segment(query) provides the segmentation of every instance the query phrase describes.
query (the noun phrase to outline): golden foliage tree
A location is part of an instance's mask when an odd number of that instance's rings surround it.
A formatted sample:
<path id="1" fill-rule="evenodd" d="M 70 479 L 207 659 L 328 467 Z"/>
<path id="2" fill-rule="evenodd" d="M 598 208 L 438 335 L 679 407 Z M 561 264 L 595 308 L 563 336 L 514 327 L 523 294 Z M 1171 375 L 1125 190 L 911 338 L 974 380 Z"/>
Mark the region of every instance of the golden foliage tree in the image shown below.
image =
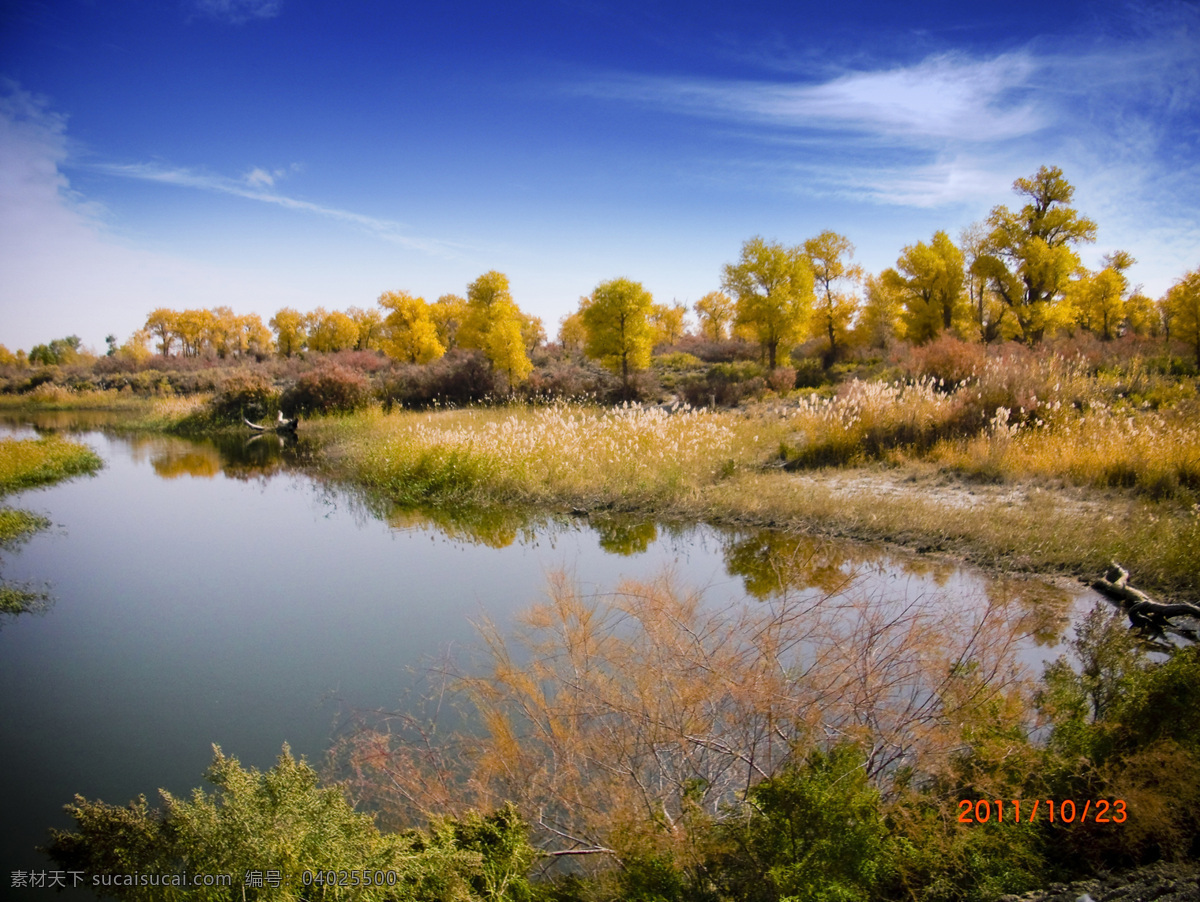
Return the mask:
<path id="1" fill-rule="evenodd" d="M 1096 224 L 1068 206 L 1076 189 L 1064 178 L 1061 168 L 1042 166 L 1033 177 L 1016 179 L 1013 190 L 1029 200 L 1017 213 L 999 205 L 990 212 L 987 222 L 990 231 L 982 253 L 975 262 L 975 268 L 1014 315 L 1024 341 L 1030 344 L 1037 342 L 1062 320 L 1062 311 L 1057 309 L 1072 275 L 1081 264 L 1073 246 L 1095 239 Z"/>
<path id="2" fill-rule="evenodd" d="M 581 299 L 580 309 L 561 318 L 558 336 L 558 342 L 565 351 L 572 353 L 582 353 L 586 342 L 586 329 L 583 322 L 582 309 L 590 299 L 585 297 Z"/>
<path id="3" fill-rule="evenodd" d="M 1165 309 L 1169 310 L 1171 335 L 1192 346 L 1195 350 L 1197 365 L 1200 366 L 1200 268 L 1183 276 L 1169 291 L 1166 297 Z"/>
<path id="4" fill-rule="evenodd" d="M 144 329 L 156 338 L 160 355 L 165 357 L 170 355 L 171 348 L 176 338 L 176 323 L 177 315 L 174 311 L 167 308 L 157 308 L 148 315 Z"/>
<path id="5" fill-rule="evenodd" d="M 717 291 L 706 294 L 695 303 L 693 308 L 699 320 L 701 333 L 708 340 L 716 342 L 723 341 L 729 338 L 732 325 L 736 317 L 736 309 L 733 301 L 725 292 Z"/>
<path id="6" fill-rule="evenodd" d="M 458 346 L 482 350 L 494 369 L 506 373 L 511 387 L 524 380 L 533 369 L 525 349 L 525 340 L 522 334 L 522 314 L 511 296 L 507 276 L 497 271 L 489 271 L 478 278 L 468 286 L 466 315 L 458 330 Z"/>
<path id="7" fill-rule="evenodd" d="M 1128 252 L 1118 251 L 1103 258 L 1104 268 L 1094 273 L 1081 267 L 1077 278 L 1068 285 L 1064 296 L 1077 325 L 1107 341 L 1118 337 L 1126 318 L 1126 297 L 1129 286 L 1124 271 L 1136 262 Z"/>
<path id="8" fill-rule="evenodd" d="M 900 320 L 903 304 L 899 292 L 882 278 L 868 275 L 864 281 L 864 299 L 859 316 L 855 324 L 856 340 L 866 347 L 883 348 L 896 338 L 900 327 Z"/>
<path id="9" fill-rule="evenodd" d="M 300 352 L 304 349 L 307 336 L 304 315 L 294 308 L 286 307 L 281 309 L 269 320 L 269 325 L 276 335 L 276 346 L 280 355 L 284 357 L 290 357 Z"/>
<path id="10" fill-rule="evenodd" d="M 519 312 L 518 320 L 523 343 L 527 354 L 532 355 L 536 349 L 546 341 L 546 332 L 542 319 L 531 314 Z"/>
<path id="11" fill-rule="evenodd" d="M 458 346 L 458 335 L 460 327 L 467 317 L 468 313 L 467 301 L 462 297 L 452 294 L 445 294 L 438 298 L 436 302 L 431 306 L 431 315 L 437 330 L 439 342 L 449 351 Z"/>
<path id="12" fill-rule="evenodd" d="M 623 277 L 599 283 L 586 303 L 581 306 L 580 314 L 586 334 L 585 351 L 587 356 L 601 361 L 604 366 L 622 377 L 623 383 L 627 388 L 631 372 L 649 367 L 654 336 L 650 320 L 653 303 L 652 295 L 639 283 Z"/>
<path id="13" fill-rule="evenodd" d="M 441 357 L 445 352 L 443 345 L 438 341 L 437 330 L 432 318 L 429 304 L 422 298 L 413 296 L 405 291 L 386 291 L 379 297 L 378 304 L 388 313 L 383 322 L 385 337 L 383 341 L 385 351 L 390 357 L 410 363 L 419 364 L 428 363 Z"/>
<path id="14" fill-rule="evenodd" d="M 737 323 L 749 330 L 760 344 L 770 368 L 776 369 L 779 351 L 786 353 L 800 338 L 808 322 L 814 296 L 813 272 L 802 250 L 798 248 L 789 249 L 778 243 L 769 243 L 757 236 L 744 243 L 740 262 L 723 266 L 722 287 L 736 298 Z"/>
<path id="15" fill-rule="evenodd" d="M 323 352 L 334 352 L 353 348 L 358 341 L 359 327 L 351 317 L 340 311 L 328 311 L 322 307 L 318 307 L 304 317 L 307 331 L 307 345 L 309 350 Z"/>
<path id="16" fill-rule="evenodd" d="M 937 231 L 929 244 L 922 242 L 904 248 L 897 262 L 897 269 L 887 269 L 881 276 L 887 286 L 898 294 L 905 309 L 904 319 L 905 337 L 916 343 L 925 343 L 952 329 L 964 301 L 964 255 L 944 231 Z"/>
<path id="17" fill-rule="evenodd" d="M 654 347 L 676 344 L 685 334 L 685 320 L 687 309 L 685 305 L 678 303 L 670 305 L 662 304 L 653 304 L 649 318 L 653 333 L 653 338 L 652 342 Z"/>
<path id="18" fill-rule="evenodd" d="M 827 229 L 815 237 L 804 241 L 804 250 L 813 274 L 815 290 L 811 328 L 813 337 L 824 338 L 828 344 L 827 354 L 830 361 L 834 360 L 846 346 L 858 303 L 855 289 L 862 276 L 862 270 L 848 261 L 853 257 L 854 247 L 848 238 Z"/>
<path id="19" fill-rule="evenodd" d="M 347 314 L 356 324 L 358 331 L 357 339 L 354 348 L 359 351 L 380 349 L 383 333 L 383 316 L 377 308 L 361 308 L 354 306 L 347 309 Z"/>

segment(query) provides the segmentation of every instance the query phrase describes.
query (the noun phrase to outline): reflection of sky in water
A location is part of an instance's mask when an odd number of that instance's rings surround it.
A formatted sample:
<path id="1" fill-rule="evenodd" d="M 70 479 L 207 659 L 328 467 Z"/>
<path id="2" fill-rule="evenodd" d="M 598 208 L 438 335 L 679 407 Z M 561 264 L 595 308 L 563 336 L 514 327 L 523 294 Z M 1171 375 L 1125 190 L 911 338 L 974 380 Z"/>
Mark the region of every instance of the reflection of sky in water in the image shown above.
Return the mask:
<path id="1" fill-rule="evenodd" d="M 8 795 L 0 848 L 11 871 L 39 864 L 29 847 L 45 840 L 44 827 L 68 824 L 60 809 L 76 792 L 118 804 L 161 786 L 180 793 L 198 784 L 215 742 L 250 766 L 269 767 L 285 741 L 297 752 L 319 760 L 336 728 L 339 705 L 393 707 L 413 678 L 408 669 L 449 652 L 467 660 L 477 637 L 471 622 L 486 617 L 500 624 L 544 596 L 548 572 L 564 568 L 589 591 L 612 590 L 621 579 L 651 579 L 669 568 L 681 586 L 704 588 L 708 603 L 726 605 L 769 583 L 773 568 L 801 592 L 810 576 L 826 591 L 857 571 L 859 589 L 897 599 L 983 597 L 988 588 L 980 577 L 923 559 L 905 573 L 892 552 L 751 532 L 732 535 L 710 528 L 675 528 L 625 519 L 553 521 L 532 529 L 496 518 L 446 522 L 440 532 L 419 515 L 395 512 L 387 523 L 365 514 L 363 505 L 292 473 L 256 479 L 254 473 L 279 467 L 257 448 L 228 476 L 217 448 L 155 436 L 119 438 L 91 432 L 83 437 L 107 462 L 101 475 L 9 498 L 6 502 L 47 514 L 56 525 L 4 560 L 6 578 L 50 584 L 55 603 L 44 616 L 7 619 L 0 630 L 0 713 L 8 736 L 0 748 L 0 767 L 18 777 Z M 1039 661 L 1052 653 L 1040 648 L 1030 654 Z"/>

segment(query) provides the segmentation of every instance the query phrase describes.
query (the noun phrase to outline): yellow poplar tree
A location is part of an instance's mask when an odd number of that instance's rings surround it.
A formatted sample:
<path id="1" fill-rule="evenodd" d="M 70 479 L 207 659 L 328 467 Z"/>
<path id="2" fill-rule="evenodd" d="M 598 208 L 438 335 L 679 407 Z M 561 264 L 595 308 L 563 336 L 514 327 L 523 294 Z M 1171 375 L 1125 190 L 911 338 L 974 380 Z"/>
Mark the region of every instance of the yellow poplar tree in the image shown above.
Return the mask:
<path id="1" fill-rule="evenodd" d="M 533 369 L 527 355 L 521 329 L 521 312 L 511 297 L 507 276 L 497 271 L 490 271 L 482 275 L 468 286 L 466 317 L 458 330 L 458 344 L 462 347 L 482 350 L 493 368 L 509 374 L 510 385 L 515 385 L 526 378 Z"/>
<path id="2" fill-rule="evenodd" d="M 993 209 L 987 221 L 990 232 L 974 268 L 1015 316 L 1024 342 L 1034 344 L 1063 320 L 1063 312 L 1057 309 L 1073 274 L 1081 263 L 1072 246 L 1095 238 L 1096 224 L 1068 206 L 1075 190 L 1063 176 L 1061 168 L 1043 166 L 1033 177 L 1016 179 L 1013 191 L 1029 199 L 1016 213 L 1001 205 Z"/>
<path id="3" fill-rule="evenodd" d="M 184 356 L 195 357 L 200 355 L 207 338 L 211 333 L 212 324 L 215 318 L 212 311 L 199 309 L 189 309 L 178 313 L 175 322 L 175 332 L 183 347 Z"/>
<path id="4" fill-rule="evenodd" d="M 354 306 L 347 309 L 347 314 L 354 322 L 358 331 L 355 347 L 356 350 L 373 350 L 379 348 L 383 329 L 383 317 L 380 311 L 375 308 L 364 309 Z"/>
<path id="5" fill-rule="evenodd" d="M 736 298 L 737 317 L 734 331 L 744 329 L 743 335 L 750 334 L 760 343 L 771 370 L 776 369 L 780 349 L 786 354 L 802 335 L 811 311 L 814 287 L 813 272 L 801 248 L 789 249 L 778 243 L 769 243 L 756 236 L 743 244 L 741 260 L 736 264 L 726 264 L 723 269 L 722 287 Z"/>
<path id="6" fill-rule="evenodd" d="M 597 286 L 587 304 L 582 306 L 580 313 L 586 334 L 585 355 L 600 360 L 605 367 L 621 375 L 624 386 L 628 386 L 631 371 L 647 368 L 650 363 L 654 332 L 649 319 L 653 305 L 652 295 L 639 283 L 622 277 L 604 282 Z"/>
<path id="7" fill-rule="evenodd" d="M 899 330 L 902 305 L 902 301 L 897 290 L 888 284 L 882 276 L 866 276 L 864 286 L 864 301 L 855 328 L 857 340 L 867 347 L 884 348 L 896 337 Z"/>
<path id="8" fill-rule="evenodd" d="M 1104 268 L 1097 272 L 1090 272 L 1081 267 L 1079 277 L 1069 284 L 1065 292 L 1066 302 L 1073 313 L 1076 324 L 1107 341 L 1117 337 L 1126 317 L 1126 296 L 1129 283 L 1123 272 L 1137 261 L 1128 253 L 1121 250 L 1103 257 Z"/>
<path id="9" fill-rule="evenodd" d="M 445 353 L 444 347 L 438 340 L 436 328 L 430 314 L 429 304 L 422 298 L 413 296 L 405 291 L 390 291 L 382 293 L 378 300 L 379 305 L 388 312 L 384 320 L 385 334 L 384 347 L 389 356 L 409 363 L 423 364 L 439 358 Z"/>
<path id="10" fill-rule="evenodd" d="M 736 316 L 736 311 L 733 300 L 723 292 L 715 291 L 705 295 L 694 304 L 693 308 L 699 320 L 701 332 L 705 338 L 715 342 L 723 341 L 730 336 L 730 330 Z"/>
<path id="11" fill-rule="evenodd" d="M 582 353 L 586 342 L 587 333 L 582 319 L 582 307 L 591 300 L 585 297 L 581 299 L 581 308 L 575 312 L 565 316 L 560 321 L 560 326 L 558 334 L 558 342 L 565 351 L 576 353 Z"/>
<path id="12" fill-rule="evenodd" d="M 288 307 L 279 309 L 269 321 L 269 325 L 276 335 L 276 346 L 280 355 L 284 357 L 290 357 L 303 350 L 306 339 L 305 317 L 298 310 Z"/>
<path id="13" fill-rule="evenodd" d="M 460 296 L 452 294 L 445 294 L 438 298 L 436 302 L 431 306 L 431 315 L 437 330 L 439 341 L 448 352 L 458 346 L 458 332 L 468 313 L 467 301 Z"/>
<path id="14" fill-rule="evenodd" d="M 148 315 L 144 328 L 147 332 L 156 337 L 160 355 L 164 357 L 169 356 L 172 345 L 176 337 L 176 325 L 177 313 L 167 308 L 157 308 Z"/>
<path id="15" fill-rule="evenodd" d="M 679 341 L 685 333 L 685 320 L 687 309 L 685 305 L 678 303 L 672 305 L 658 304 L 653 305 L 650 316 L 651 325 L 654 332 L 653 343 L 655 347 L 663 345 L 671 345 Z"/>
<path id="16" fill-rule="evenodd" d="M 310 350 L 322 352 L 333 352 L 352 348 L 357 344 L 359 331 L 358 326 L 350 316 L 339 311 L 327 311 L 322 307 L 318 307 L 305 317 L 308 334 L 308 346 Z"/>
<path id="17" fill-rule="evenodd" d="M 1200 268 L 1185 275 L 1170 289 L 1166 297 L 1165 306 L 1169 314 L 1170 335 L 1194 347 L 1197 364 L 1200 367 Z"/>
<path id="18" fill-rule="evenodd" d="M 964 255 L 944 231 L 937 231 L 929 244 L 919 242 L 904 248 L 897 262 L 898 269 L 886 269 L 881 277 L 887 287 L 896 293 L 905 309 L 903 318 L 906 339 L 918 343 L 925 343 L 935 338 L 942 332 L 951 330 L 964 302 Z"/>
<path id="19" fill-rule="evenodd" d="M 853 257 L 854 246 L 846 237 L 827 229 L 815 237 L 804 242 L 804 250 L 814 277 L 815 295 L 811 328 L 813 336 L 827 339 L 829 360 L 835 359 L 848 342 L 850 330 L 858 302 L 855 295 L 847 291 L 834 291 L 835 284 L 850 288 L 855 287 L 863 274 L 859 267 L 848 262 Z"/>

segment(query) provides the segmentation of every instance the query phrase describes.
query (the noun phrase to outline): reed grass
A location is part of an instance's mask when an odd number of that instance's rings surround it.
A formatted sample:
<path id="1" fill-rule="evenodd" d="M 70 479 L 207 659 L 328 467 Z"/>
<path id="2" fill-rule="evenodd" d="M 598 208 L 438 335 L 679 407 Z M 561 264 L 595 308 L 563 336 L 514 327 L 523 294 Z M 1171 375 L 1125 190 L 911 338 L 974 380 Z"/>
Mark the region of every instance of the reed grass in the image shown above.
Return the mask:
<path id="1" fill-rule="evenodd" d="M 1074 414 L 1051 424 L 1037 419 L 1027 424 L 1010 422 L 1011 412 L 1001 407 L 988 428 L 966 439 L 939 442 L 928 457 L 938 465 L 971 474 L 982 474 L 1013 481 L 1034 478 L 1056 478 L 1079 486 L 1130 489 L 1153 498 L 1174 499 L 1189 505 L 1200 499 L 1200 412 L 1191 404 L 1162 411 L 1096 406 L 1082 415 Z"/>
<path id="2" fill-rule="evenodd" d="M 683 407 L 675 411 L 629 405 L 611 409 L 562 404 L 548 407 L 475 409 L 430 413 L 364 413 L 339 420 L 332 430 L 332 456 L 342 462 L 352 478 L 402 503 L 444 503 L 473 504 L 499 502 L 606 505 L 622 507 L 655 506 L 689 497 L 741 467 L 757 467 L 772 441 L 753 419 Z"/>
<path id="3" fill-rule="evenodd" d="M 74 390 L 66 386 L 50 383 L 45 383 L 24 394 L 0 394 L 0 409 L 41 410 L 134 410 L 146 406 L 145 398 L 115 389 L 96 389 Z"/>

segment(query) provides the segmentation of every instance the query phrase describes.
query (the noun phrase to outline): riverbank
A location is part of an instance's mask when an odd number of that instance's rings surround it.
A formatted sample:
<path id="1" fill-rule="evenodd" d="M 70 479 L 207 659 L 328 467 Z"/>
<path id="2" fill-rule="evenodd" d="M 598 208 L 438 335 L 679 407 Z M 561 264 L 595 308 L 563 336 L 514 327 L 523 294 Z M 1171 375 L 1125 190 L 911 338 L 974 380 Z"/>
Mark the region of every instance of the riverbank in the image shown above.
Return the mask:
<path id="1" fill-rule="evenodd" d="M 809 428 L 814 441 L 827 440 L 791 409 L 765 405 L 736 411 L 671 411 L 660 408 L 495 408 L 417 413 L 372 411 L 305 424 L 323 447 L 323 464 L 331 476 L 361 485 L 399 504 L 438 506 L 534 505 L 581 514 L 615 511 L 726 524 L 764 526 L 896 544 L 911 549 L 957 556 L 992 570 L 1046 573 L 1091 579 L 1114 559 L 1120 560 L 1143 586 L 1166 597 L 1194 597 L 1200 590 L 1200 514 L 1190 472 L 1168 492 L 1156 493 L 1139 484 L 1113 486 L 1074 472 L 1078 462 L 1069 454 L 1043 455 L 1060 465 L 1023 473 L 1008 458 L 1035 455 L 1039 446 L 1060 441 L 1050 429 L 1007 438 L 1004 450 L 988 446 L 980 463 L 970 459 L 971 438 L 930 442 L 926 451 L 897 442 L 874 454 L 851 455 L 840 465 L 793 466 L 795 447 Z M 1200 442 L 1198 423 L 1182 421 L 1177 446 L 1159 434 L 1158 446 L 1113 452 L 1115 466 L 1154 469 L 1157 456 L 1180 454 L 1186 441 Z"/>
<path id="2" fill-rule="evenodd" d="M 376 405 L 352 414 L 305 419 L 300 431 L 320 449 L 314 464 L 327 478 L 357 486 L 389 504 L 446 510 L 497 507 L 533 508 L 584 515 L 618 512 L 670 519 L 770 527 L 892 544 L 921 552 L 953 556 L 993 571 L 1050 574 L 1091 580 L 1115 558 L 1129 569 L 1138 585 L 1165 598 L 1194 600 L 1200 592 L 1200 408 L 1190 384 L 1175 390 L 1169 402 L 1109 397 L 1095 385 L 1075 385 L 1051 402 L 1039 402 L 1040 415 L 1008 411 L 983 420 L 978 397 L 928 384 L 855 383 L 832 398 L 801 394 L 731 410 L 698 410 L 680 406 L 512 405 L 386 413 Z M 202 417 L 207 397 L 148 398 L 135 407 L 121 397 L 122 429 L 171 432 Z M 85 398 L 81 406 L 94 410 L 103 398 Z"/>

